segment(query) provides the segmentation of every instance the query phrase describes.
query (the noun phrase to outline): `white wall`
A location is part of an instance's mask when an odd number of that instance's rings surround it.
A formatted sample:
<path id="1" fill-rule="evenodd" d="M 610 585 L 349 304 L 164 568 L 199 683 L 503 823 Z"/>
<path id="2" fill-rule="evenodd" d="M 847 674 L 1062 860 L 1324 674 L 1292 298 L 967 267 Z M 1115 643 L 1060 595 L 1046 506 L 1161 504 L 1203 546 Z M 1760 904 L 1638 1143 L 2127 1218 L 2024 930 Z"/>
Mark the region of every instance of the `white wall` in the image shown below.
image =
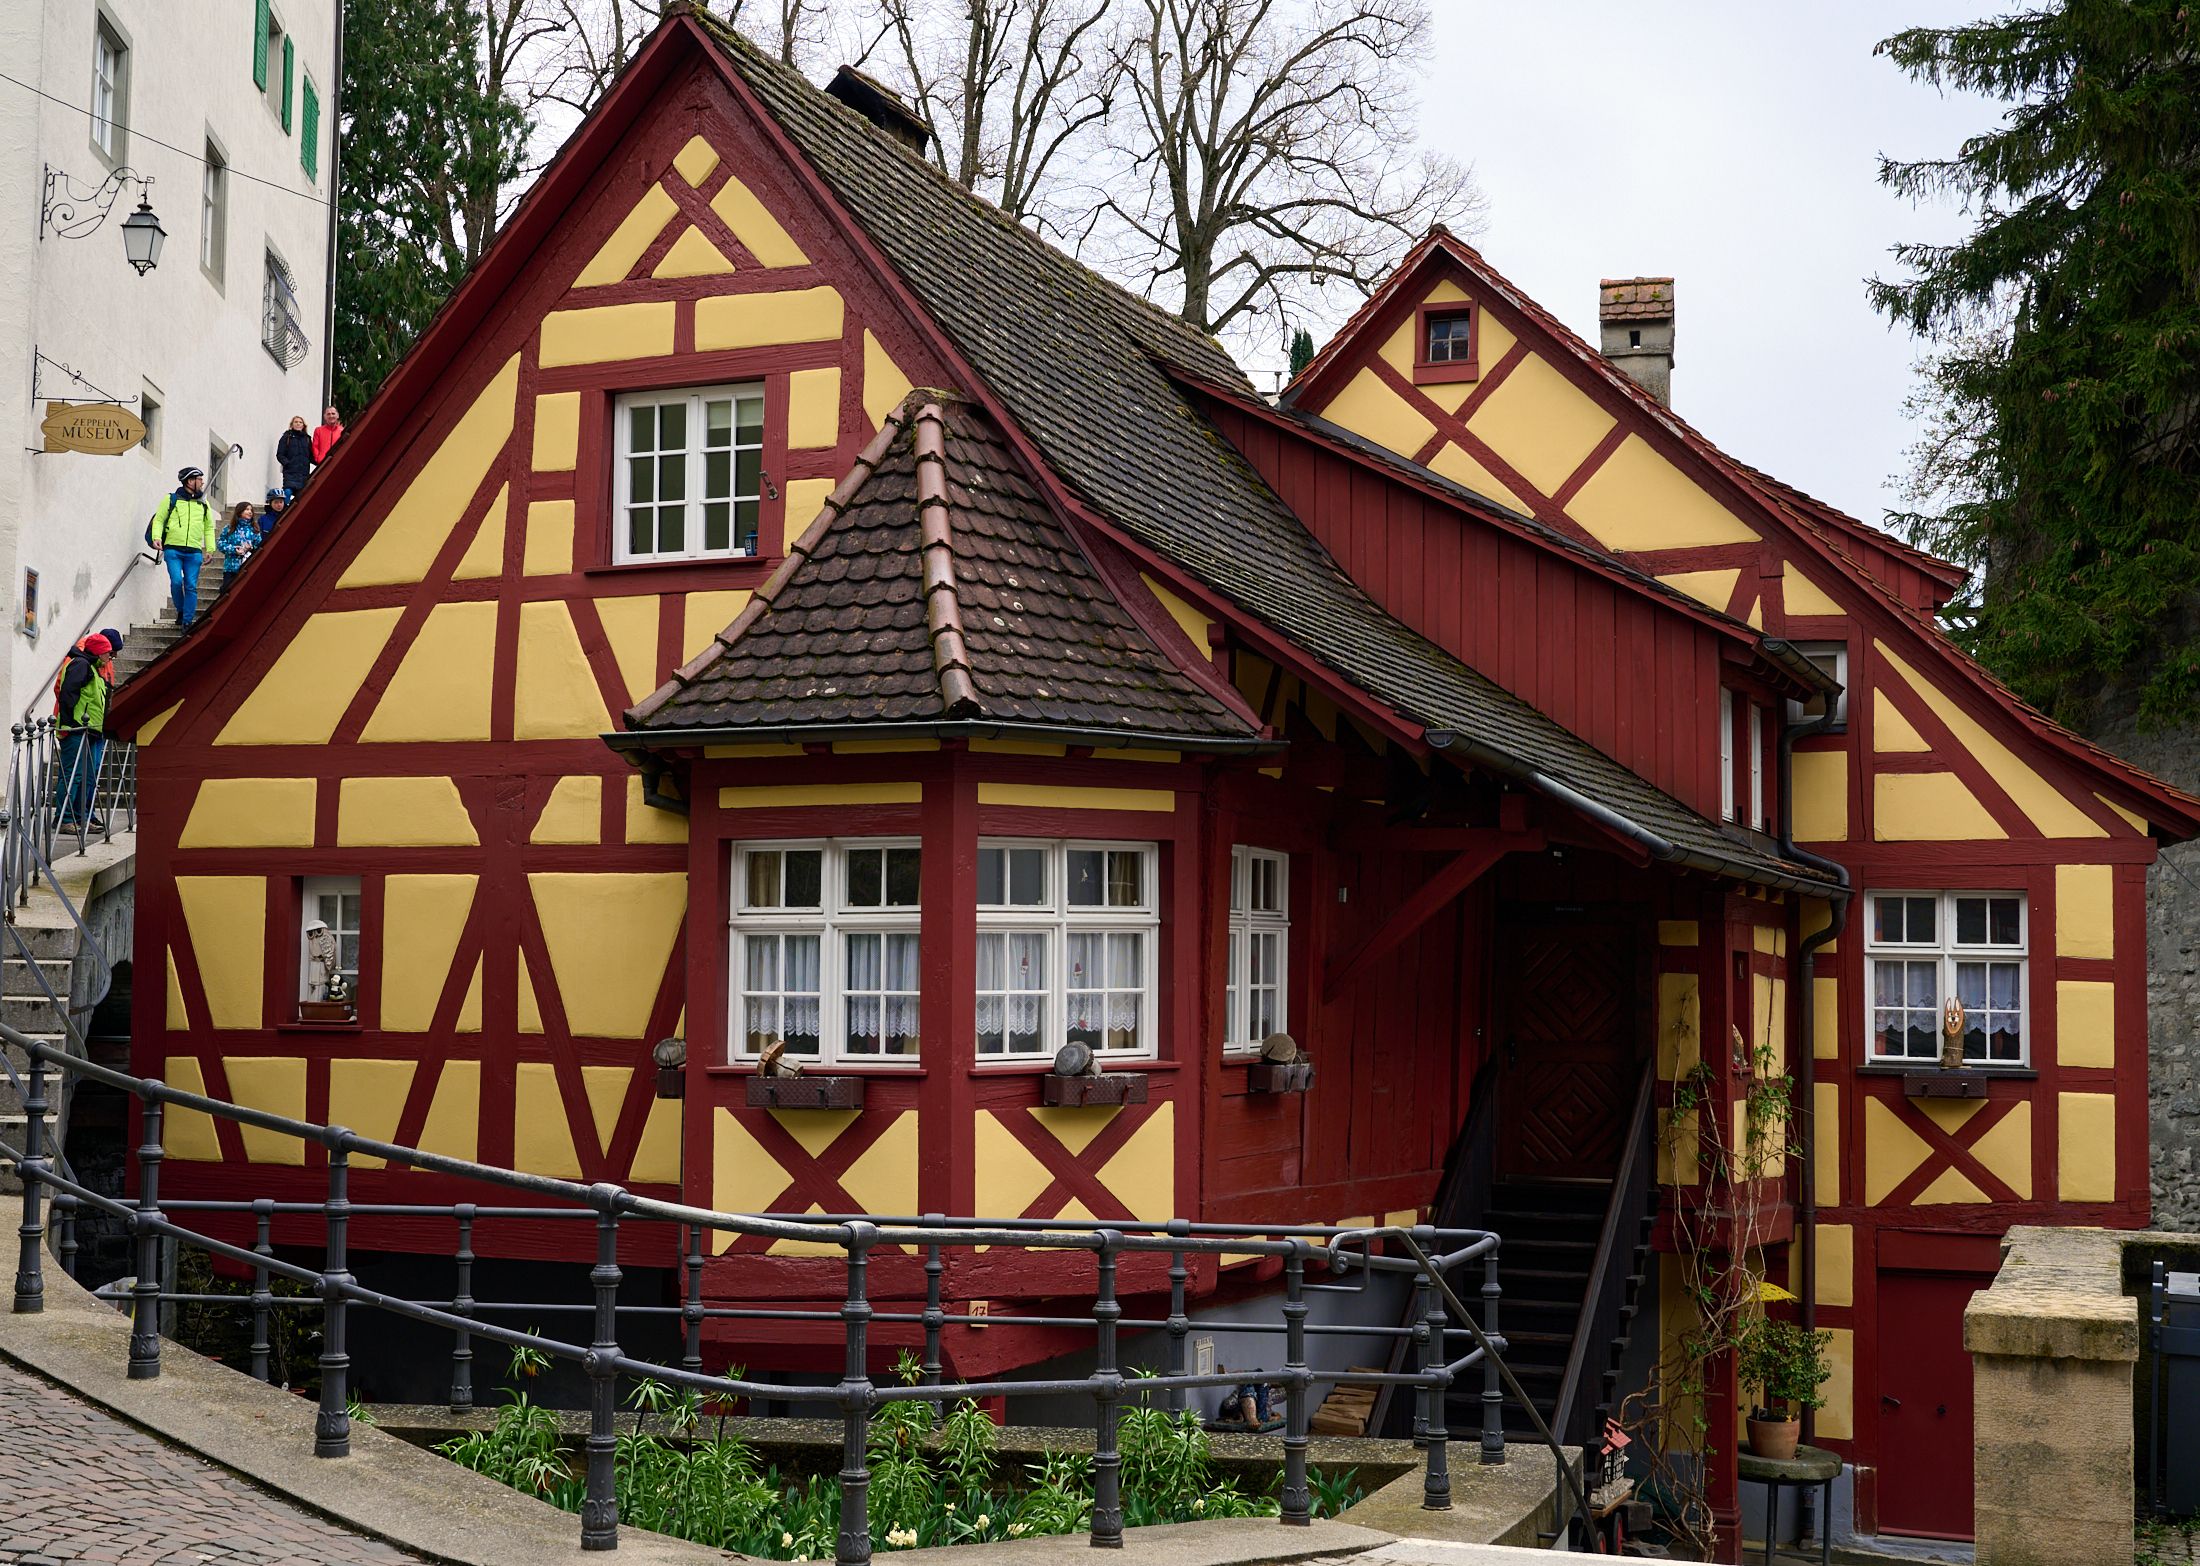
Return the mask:
<path id="1" fill-rule="evenodd" d="M 0 53 L 10 75 L 37 82 L 49 99 L 0 83 L 0 291 L 0 614 L 0 660 L 11 723 L 49 682 L 66 648 L 83 629 L 148 621 L 167 600 L 164 573 L 141 565 L 106 611 L 97 606 L 138 548 L 147 516 L 185 463 L 206 467 L 215 438 L 244 447 L 222 477 L 227 499 L 257 502 L 278 477 L 273 448 L 292 413 L 318 424 L 325 346 L 327 227 L 334 121 L 334 0 L 274 0 L 274 13 L 295 44 L 291 131 L 279 121 L 281 59 L 271 59 L 267 95 L 252 80 L 256 0 L 12 0 L 0 6 Z M 88 125 L 96 19 L 104 14 L 129 47 L 122 162 L 155 181 L 150 200 L 168 235 L 158 268 L 141 279 L 125 260 L 120 222 L 137 204 L 130 185 L 99 232 L 77 240 L 38 235 L 44 165 L 57 166 L 87 189 L 109 173 Z M 112 457 L 35 453 L 46 399 L 97 400 L 102 391 L 130 406 L 150 387 L 161 400 L 157 447 Z M 261 347 L 264 256 L 271 246 L 294 276 L 310 352 L 287 372 Z M 229 161 L 224 265 L 218 282 L 200 266 L 202 150 L 211 137 Z M 303 84 L 310 75 L 321 97 L 316 180 L 302 168 Z M 24 568 L 38 570 L 40 633 L 35 642 L 22 631 Z M 100 390 L 75 385 L 51 364 L 39 366 L 39 400 L 31 400 L 34 350 L 70 365 Z"/>

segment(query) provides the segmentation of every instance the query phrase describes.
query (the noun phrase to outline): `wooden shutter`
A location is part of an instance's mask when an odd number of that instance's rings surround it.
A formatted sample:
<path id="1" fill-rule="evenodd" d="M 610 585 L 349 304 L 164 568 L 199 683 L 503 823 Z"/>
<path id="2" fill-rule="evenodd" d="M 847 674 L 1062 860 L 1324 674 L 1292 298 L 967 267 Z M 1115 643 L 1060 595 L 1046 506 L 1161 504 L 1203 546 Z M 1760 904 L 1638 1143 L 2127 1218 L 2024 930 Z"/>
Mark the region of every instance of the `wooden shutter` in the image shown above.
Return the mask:
<path id="1" fill-rule="evenodd" d="M 282 70 L 281 123 L 286 135 L 293 128 L 293 104 L 295 51 L 293 41 L 288 34 L 283 37 L 281 66 Z"/>
<path id="2" fill-rule="evenodd" d="M 256 87 L 264 91 L 267 85 L 269 63 L 268 56 L 268 36 L 270 20 L 270 0 L 257 0 L 255 28 L 253 43 L 253 77 Z"/>
<path id="3" fill-rule="evenodd" d="M 300 153 L 302 165 L 310 180 L 318 180 L 318 137 L 320 125 L 320 102 L 314 82 L 308 77 L 303 82 L 303 97 Z"/>

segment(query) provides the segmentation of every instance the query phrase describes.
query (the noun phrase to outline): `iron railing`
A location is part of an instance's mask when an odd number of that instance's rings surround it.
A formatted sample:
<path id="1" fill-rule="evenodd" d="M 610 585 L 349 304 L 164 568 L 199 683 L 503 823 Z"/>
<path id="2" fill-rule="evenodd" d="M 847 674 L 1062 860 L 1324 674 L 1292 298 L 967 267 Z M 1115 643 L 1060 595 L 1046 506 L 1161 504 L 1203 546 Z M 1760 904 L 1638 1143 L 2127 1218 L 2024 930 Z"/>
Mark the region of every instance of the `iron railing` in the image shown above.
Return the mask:
<path id="1" fill-rule="evenodd" d="M 128 1219 L 136 1247 L 127 1371 L 136 1380 L 161 1373 L 160 1310 L 179 1296 L 160 1287 L 162 1242 L 184 1243 L 252 1270 L 251 1297 L 222 1296 L 253 1312 L 255 1373 L 266 1375 L 274 1278 L 310 1286 L 322 1311 L 315 1455 L 337 1459 L 350 1453 L 348 1315 L 357 1304 L 450 1332 L 453 1407 L 471 1406 L 475 1340 L 525 1347 L 579 1365 L 591 1383 L 581 1519 L 583 1549 L 617 1547 L 614 1420 L 618 1377 L 647 1379 L 721 1399 L 776 1399 L 801 1391 L 841 1408 L 844 1436 L 837 1560 L 847 1566 L 870 1559 L 868 1436 L 872 1410 L 890 1403 L 1074 1395 L 1090 1399 L 1094 1421 L 1092 1545 L 1119 1547 L 1123 1528 L 1118 1417 L 1125 1400 L 1161 1396 L 1180 1409 L 1188 1392 L 1258 1381 L 1285 1387 L 1280 1522 L 1309 1523 L 1310 1389 L 1321 1379 L 1308 1360 L 1308 1339 L 1332 1332 L 1411 1337 L 1415 1368 L 1349 1377 L 1413 1387 L 1425 1460 L 1424 1506 L 1440 1510 L 1452 1504 L 1444 1394 L 1455 1379 L 1477 1371 L 1481 1381 L 1480 1461 L 1504 1462 L 1503 1389 L 1527 1403 L 1501 1356 L 1496 1234 L 1421 1226 L 1278 1226 L 846 1215 L 789 1217 L 716 1211 L 639 1196 L 613 1184 L 581 1185 L 393 1144 L 172 1088 L 74 1057 L 0 1026 L 0 1039 L 28 1057 L 23 1148 L 0 1146 L 25 1186 L 14 1310 L 41 1311 L 49 1192 L 62 1265 L 74 1267 L 76 1215 L 88 1208 Z M 591 1222 L 596 1244 L 590 1283 L 590 1340 L 570 1343 L 486 1319 L 505 1308 L 473 1297 L 473 1236 L 479 1222 L 502 1218 Z M 164 1114 L 174 1107 L 318 1145 L 326 1151 L 326 1194 L 319 1202 L 160 1199 Z M 1277 1258 L 1284 1283 L 1277 1321 L 1253 1326 L 1284 1341 L 1281 1366 L 1200 1373 L 1186 1368 L 1188 1261 L 1196 1256 Z M 1088 1252 L 1094 1260 L 1092 1310 L 1079 1316 L 965 1315 L 948 1312 L 941 1292 L 947 1252 L 983 1248 Z M 48 1068 L 121 1090 L 137 1100 L 140 1130 L 135 1204 L 89 1189 L 58 1169 L 45 1124 Z M 710 1234 L 795 1241 L 840 1252 L 843 1300 L 838 1309 L 706 1306 L 701 1279 Z M 711 1320 L 839 1323 L 844 1351 L 841 1381 L 829 1388 L 802 1388 L 703 1371 L 702 1325 Z M 944 1328 L 969 1323 L 1090 1329 L 1095 1367 L 1086 1376 L 1025 1380 L 948 1380 L 941 1357 Z M 447 1300 L 412 1300 L 362 1286 L 348 1269 L 352 1223 L 370 1217 L 448 1220 L 454 1227 L 454 1289 Z M 358 1154 L 523 1195 L 526 1205 L 354 1204 L 349 1197 L 349 1161 Z M 673 1225 L 686 1274 L 680 1305 L 621 1305 L 620 1234 L 632 1224 Z M 1309 1325 L 1309 1295 L 1362 1288 L 1376 1272 L 1409 1276 L 1425 1314 L 1400 1327 Z M 897 1245 L 925 1256 L 926 1296 L 921 1312 L 881 1311 L 870 1299 L 869 1257 Z M 1169 1258 L 1170 1311 L 1165 1319 L 1125 1320 L 1119 1289 L 1119 1264 L 1147 1254 Z M 916 1384 L 882 1384 L 873 1378 L 871 1332 L 876 1323 L 922 1326 L 924 1371 Z M 318 1271 L 274 1254 L 273 1221 L 286 1214 L 319 1218 L 323 1261 Z M 639 1359 L 621 1341 L 621 1320 L 678 1321 L 678 1364 Z M 1126 1376 L 1119 1335 L 1128 1328 L 1167 1333 L 1166 1374 Z M 187 1226 L 174 1214 L 249 1215 L 256 1239 L 249 1248 Z M 1586 1502 L 1556 1439 L 1536 1421 L 1558 1463 L 1568 1516 L 1586 1516 Z M 1479 1291 L 1452 1279 L 1479 1270 Z M 1479 1292 L 1480 1319 L 1460 1296 Z M 1310 1271 L 1352 1281 L 1310 1282 Z"/>
<path id="2" fill-rule="evenodd" d="M 136 831 L 138 758 L 135 739 L 99 739 L 90 791 L 91 808 L 64 827 L 63 798 L 74 798 L 92 742 L 65 748 L 57 720 L 50 717 L 19 722 L 10 728 L 12 743 L 6 789 L 6 836 L 0 852 L 0 899 L 10 920 L 43 877 L 51 879 L 50 860 L 59 852 L 84 853 L 93 842 L 111 843 L 116 834 Z"/>

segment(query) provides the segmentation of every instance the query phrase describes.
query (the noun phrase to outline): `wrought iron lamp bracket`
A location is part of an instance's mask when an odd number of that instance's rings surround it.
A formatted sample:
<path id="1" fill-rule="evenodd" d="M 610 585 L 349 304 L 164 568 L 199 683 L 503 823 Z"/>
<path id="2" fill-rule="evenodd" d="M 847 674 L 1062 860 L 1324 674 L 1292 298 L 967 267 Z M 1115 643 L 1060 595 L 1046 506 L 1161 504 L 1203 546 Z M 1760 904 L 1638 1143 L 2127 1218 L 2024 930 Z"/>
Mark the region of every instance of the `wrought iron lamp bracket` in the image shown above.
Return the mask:
<path id="1" fill-rule="evenodd" d="M 49 163 L 44 165 L 43 188 L 39 239 L 43 240 L 49 230 L 58 238 L 75 239 L 88 237 L 99 229 L 109 217 L 124 187 L 132 182 L 140 186 L 141 202 L 148 202 L 153 177 L 144 176 L 128 166 L 117 167 L 89 191 L 83 191 L 78 182 L 65 171 Z"/>

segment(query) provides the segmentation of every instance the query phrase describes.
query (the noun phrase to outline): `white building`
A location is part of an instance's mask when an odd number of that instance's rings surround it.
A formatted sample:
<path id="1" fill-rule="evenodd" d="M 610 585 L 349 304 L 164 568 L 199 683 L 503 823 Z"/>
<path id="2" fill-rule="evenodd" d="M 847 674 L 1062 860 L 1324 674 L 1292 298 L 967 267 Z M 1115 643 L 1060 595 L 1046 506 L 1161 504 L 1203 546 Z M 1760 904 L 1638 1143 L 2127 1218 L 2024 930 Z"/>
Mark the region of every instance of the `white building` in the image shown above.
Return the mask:
<path id="1" fill-rule="evenodd" d="M 138 557 L 149 513 L 186 463 L 209 469 L 217 499 L 259 501 L 278 479 L 275 442 L 293 414 L 318 424 L 323 397 L 336 60 L 335 0 L 5 0 L 0 11 L 0 93 L 0 347 L 0 613 L 0 677 L 8 702 L 0 727 L 52 705 L 42 698 L 67 648 L 87 630 L 150 621 L 168 597 L 164 570 Z M 113 401 L 144 416 L 145 443 L 117 456 L 38 452 L 47 402 Z M 122 224 L 144 192 L 134 180 L 99 189 L 119 169 L 153 181 L 149 201 L 167 235 L 157 266 L 141 277 L 126 259 Z M 112 207 L 94 232 L 68 238 L 112 195 Z"/>

